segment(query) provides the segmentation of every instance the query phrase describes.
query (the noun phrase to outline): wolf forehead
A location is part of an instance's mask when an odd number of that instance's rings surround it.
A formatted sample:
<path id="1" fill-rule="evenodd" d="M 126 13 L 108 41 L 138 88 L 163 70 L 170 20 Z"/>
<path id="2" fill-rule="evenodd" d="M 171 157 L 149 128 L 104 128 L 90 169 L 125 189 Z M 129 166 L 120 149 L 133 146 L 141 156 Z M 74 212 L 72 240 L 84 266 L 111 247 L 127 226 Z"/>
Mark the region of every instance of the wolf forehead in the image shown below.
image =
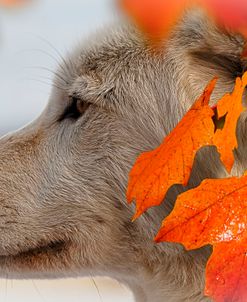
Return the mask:
<path id="1" fill-rule="evenodd" d="M 114 99 L 114 93 L 120 95 L 125 91 L 142 84 L 148 80 L 159 78 L 159 84 L 163 83 L 161 78 L 166 76 L 168 72 L 173 74 L 176 70 L 177 76 L 182 77 L 189 66 L 197 67 L 205 74 L 232 79 L 243 74 L 246 69 L 247 63 L 241 56 L 244 45 L 244 40 L 241 36 L 233 34 L 218 28 L 201 11 L 187 12 L 174 30 L 169 40 L 162 42 L 163 46 L 158 52 L 150 45 L 145 35 L 134 26 L 122 21 L 108 27 L 83 42 L 61 62 L 55 77 L 55 83 L 61 87 L 61 77 L 63 81 L 62 87 L 70 95 L 75 95 L 84 99 L 90 98 L 105 99 L 107 94 L 110 99 Z M 157 88 L 153 81 L 152 88 Z M 182 75 L 178 74 L 180 70 Z"/>
<path id="2" fill-rule="evenodd" d="M 130 104 L 134 104 L 135 108 L 139 106 L 142 98 L 144 104 L 144 98 L 156 89 L 164 79 L 165 70 L 164 69 L 163 59 L 160 58 L 163 54 L 154 55 L 145 38 L 135 27 L 128 24 L 118 23 L 114 28 L 104 30 L 88 40 L 83 41 L 73 52 L 69 53 L 61 63 L 55 74 L 54 86 L 62 89 L 66 97 L 77 97 L 84 101 L 106 106 L 113 105 L 115 109 L 127 108 Z"/>
<path id="3" fill-rule="evenodd" d="M 139 32 L 137 28 L 128 24 L 119 23 L 113 28 L 105 29 L 101 32 L 96 34 L 88 40 L 84 40 L 80 45 L 76 47 L 74 51 L 68 54 L 66 59 L 62 61 L 58 69 L 66 77 L 66 81 L 69 89 L 76 87 L 75 82 L 85 89 L 91 84 L 96 83 L 101 85 L 106 83 L 109 85 L 112 83 L 123 80 L 123 75 L 126 82 L 135 80 L 134 76 L 138 77 L 141 75 L 141 71 L 149 66 L 152 59 L 152 54 L 148 49 L 147 42 L 141 32 Z M 153 63 L 157 62 L 157 58 L 153 59 Z"/>

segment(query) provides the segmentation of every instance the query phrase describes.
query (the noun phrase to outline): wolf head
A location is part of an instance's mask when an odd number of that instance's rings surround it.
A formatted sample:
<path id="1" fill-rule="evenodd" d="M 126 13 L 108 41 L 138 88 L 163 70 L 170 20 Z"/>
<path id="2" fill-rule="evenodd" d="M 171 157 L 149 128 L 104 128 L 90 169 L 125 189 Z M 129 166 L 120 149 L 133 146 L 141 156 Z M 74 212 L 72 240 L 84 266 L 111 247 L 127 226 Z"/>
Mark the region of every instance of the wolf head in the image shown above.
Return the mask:
<path id="1" fill-rule="evenodd" d="M 106 275 L 115 278 L 128 285 L 133 291 L 138 301 L 207 301 L 203 296 L 203 278 L 208 249 L 188 253 L 178 244 L 165 243 L 157 245 L 153 241 L 162 220 L 170 211 L 180 188 L 172 189 L 161 206 L 150 210 L 134 223 L 130 223 L 134 212 L 134 205 L 127 205 L 125 195 L 129 170 L 140 153 L 157 147 L 177 123 L 213 77 L 218 76 L 219 80 L 212 98 L 212 104 L 227 92 L 232 90 L 236 77 L 242 75 L 246 67 L 246 62 L 241 56 L 244 44 L 244 39 L 218 28 L 200 12 L 188 12 L 158 52 L 152 47 L 139 30 L 128 24 L 119 24 L 84 42 L 63 61 L 56 72 L 53 89 L 47 107 L 37 120 L 22 129 L 3 137 L 0 142 L 0 275 L 15 278 L 47 278 L 73 276 Z M 205 150 L 197 156 L 190 185 L 198 184 L 205 177 L 222 177 L 227 175 L 216 154 L 211 150 Z M 239 149 L 236 153 L 237 164 L 233 170 L 237 173 L 245 168 L 245 115 L 239 125 Z"/>

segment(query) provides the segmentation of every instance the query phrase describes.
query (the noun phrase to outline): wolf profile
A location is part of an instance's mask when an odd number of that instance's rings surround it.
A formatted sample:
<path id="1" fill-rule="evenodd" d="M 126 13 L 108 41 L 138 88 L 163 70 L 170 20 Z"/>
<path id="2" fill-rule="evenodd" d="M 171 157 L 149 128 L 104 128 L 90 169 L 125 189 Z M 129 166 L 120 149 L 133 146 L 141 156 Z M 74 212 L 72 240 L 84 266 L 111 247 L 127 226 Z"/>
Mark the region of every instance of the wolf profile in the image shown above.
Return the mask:
<path id="1" fill-rule="evenodd" d="M 213 77 L 219 76 L 218 84 L 212 97 L 212 104 L 233 88 L 236 77 L 242 75 L 246 68 L 246 62 L 241 56 L 244 45 L 244 38 L 219 28 L 198 11 L 191 11 L 186 14 L 157 54 L 139 30 L 130 24 L 117 24 L 84 43 L 70 54 L 61 64 L 56 72 L 53 89 L 47 107 L 37 119 L 23 128 L 0 139 L 0 229 L 0 276 L 11 278 L 53 278 L 95 275 L 115 278 L 129 287 L 138 302 L 155 302 L 210 301 L 203 293 L 205 267 L 210 251 L 209 247 L 189 252 L 180 245 L 172 243 L 155 244 L 153 240 L 163 218 L 171 211 L 176 197 L 184 188 L 176 186 L 170 190 L 161 206 L 152 208 L 135 222 L 130 222 L 134 212 L 134 205 L 127 205 L 125 196 L 129 172 L 139 153 L 155 148 L 174 127 Z M 203 179 L 224 177 L 228 176 L 213 148 L 206 148 L 197 154 L 189 186 L 194 187 Z M 236 162 L 232 173 L 237 175 L 246 169 L 246 115 L 242 114 L 238 127 L 239 148 L 235 153 Z"/>

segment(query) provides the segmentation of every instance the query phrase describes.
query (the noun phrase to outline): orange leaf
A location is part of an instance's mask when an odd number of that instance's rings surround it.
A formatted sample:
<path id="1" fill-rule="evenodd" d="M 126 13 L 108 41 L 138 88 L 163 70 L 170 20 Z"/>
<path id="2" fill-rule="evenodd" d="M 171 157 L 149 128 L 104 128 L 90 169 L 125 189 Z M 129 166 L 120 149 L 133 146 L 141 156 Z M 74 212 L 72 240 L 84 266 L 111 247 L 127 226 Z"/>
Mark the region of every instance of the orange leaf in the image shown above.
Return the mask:
<path id="1" fill-rule="evenodd" d="M 207 265 L 206 274 L 206 285 L 205 294 L 214 298 L 218 302 L 232 301 L 237 302 L 247 302 L 247 240 L 243 241 L 234 241 L 223 243 L 216 244 L 213 250 L 213 253 Z"/>
<path id="2" fill-rule="evenodd" d="M 188 191 L 178 196 L 173 212 L 163 221 L 162 227 L 156 238 L 157 241 L 166 241 L 181 242 L 188 249 L 198 248 L 207 244 L 213 244 L 224 241 L 229 241 L 238 239 L 239 234 L 246 231 L 247 219 L 247 175 L 240 178 L 235 177 L 224 179 L 212 179 L 204 180 L 199 187 Z"/>
<path id="3" fill-rule="evenodd" d="M 189 179 L 195 155 L 198 149 L 205 145 L 212 144 L 214 132 L 214 125 L 212 119 L 214 112 L 208 105 L 211 94 L 215 86 L 216 80 L 212 80 L 201 97 L 195 103 L 176 127 L 165 139 L 161 145 L 155 150 L 141 154 L 137 160 L 130 174 L 130 178 L 127 193 L 127 199 L 130 203 L 135 198 L 137 210 L 135 218 L 139 217 L 147 208 L 158 205 L 161 203 L 169 188 L 174 184 L 179 184 L 186 185 Z"/>
<path id="4" fill-rule="evenodd" d="M 164 241 L 177 242 L 181 243 L 188 249 L 196 249 L 208 244 L 214 245 L 214 251 L 207 265 L 207 276 L 206 293 L 211 295 L 216 298 L 216 301 L 231 301 L 238 302 L 247 301 L 247 289 L 246 285 L 247 275 L 246 266 L 247 244 L 247 175 L 240 178 L 235 177 L 226 179 L 210 180 L 203 181 L 200 186 L 195 189 L 187 191 L 179 196 L 177 200 L 173 212 L 162 222 L 162 227 L 155 240 L 158 242 Z M 243 268 L 239 270 L 241 259 Z M 223 259 L 229 261 L 223 263 Z"/>
<path id="5" fill-rule="evenodd" d="M 224 163 L 229 173 L 231 171 L 234 161 L 234 156 L 232 151 L 238 146 L 236 135 L 237 122 L 241 113 L 243 112 L 244 108 L 242 102 L 243 94 L 247 85 L 247 73 L 245 73 L 242 79 L 238 78 L 236 80 L 236 84 L 234 90 L 231 94 L 226 94 L 219 102 L 217 106 L 218 119 L 226 115 L 225 125 L 223 129 L 217 129 L 214 138 L 213 142 L 217 147 L 218 150 L 221 155 L 221 159 L 223 163 Z"/>

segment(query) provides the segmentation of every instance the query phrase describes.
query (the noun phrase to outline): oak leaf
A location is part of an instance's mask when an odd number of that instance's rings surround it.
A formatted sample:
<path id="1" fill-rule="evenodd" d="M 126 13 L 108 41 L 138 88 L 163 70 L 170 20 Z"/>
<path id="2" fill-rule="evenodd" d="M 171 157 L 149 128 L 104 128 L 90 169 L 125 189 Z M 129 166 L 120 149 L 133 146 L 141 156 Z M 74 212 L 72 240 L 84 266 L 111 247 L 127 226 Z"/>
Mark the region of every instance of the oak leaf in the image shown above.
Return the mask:
<path id="1" fill-rule="evenodd" d="M 238 147 L 237 139 L 236 134 L 237 123 L 240 115 L 245 109 L 242 104 L 243 94 L 247 85 L 247 74 L 246 72 L 242 78 L 243 79 L 237 78 L 235 88 L 231 94 L 227 94 L 218 102 L 217 107 L 217 115 L 219 119 L 225 116 L 225 121 L 223 129 L 217 129 L 213 140 L 213 144 L 218 147 L 217 148 L 221 155 L 221 159 L 225 166 L 229 173 L 230 172 L 234 163 L 234 159 L 233 150 Z"/>
<path id="2" fill-rule="evenodd" d="M 236 240 L 229 242 L 224 242 L 214 245 L 213 253 L 207 265 L 206 274 L 206 286 L 205 293 L 206 295 L 214 298 L 218 302 L 232 301 L 233 302 L 247 302 L 247 241 L 246 239 L 242 241 L 240 240 Z"/>
<path id="3" fill-rule="evenodd" d="M 195 103 L 171 133 L 166 137 L 161 145 L 155 150 L 141 154 L 137 160 L 133 168 L 130 173 L 129 183 L 127 191 L 127 199 L 130 203 L 134 198 L 136 201 L 136 213 L 134 219 L 140 216 L 148 207 L 159 205 L 162 201 L 170 187 L 174 184 L 179 184 L 186 185 L 189 179 L 195 155 L 198 149 L 206 145 L 211 145 L 213 141 L 214 129 L 214 124 L 212 118 L 214 111 L 208 106 L 211 94 L 215 86 L 216 80 L 212 80 L 209 84 L 200 98 Z"/>
<path id="4" fill-rule="evenodd" d="M 240 178 L 212 179 L 203 181 L 199 187 L 179 195 L 172 213 L 163 221 L 161 229 L 155 239 L 158 242 L 165 241 L 182 243 L 188 250 L 198 248 L 210 244 L 214 246 L 212 255 L 207 265 L 206 274 L 206 286 L 205 293 L 211 296 L 218 302 L 228 301 L 239 302 L 247 301 L 247 199 L 247 175 Z"/>

